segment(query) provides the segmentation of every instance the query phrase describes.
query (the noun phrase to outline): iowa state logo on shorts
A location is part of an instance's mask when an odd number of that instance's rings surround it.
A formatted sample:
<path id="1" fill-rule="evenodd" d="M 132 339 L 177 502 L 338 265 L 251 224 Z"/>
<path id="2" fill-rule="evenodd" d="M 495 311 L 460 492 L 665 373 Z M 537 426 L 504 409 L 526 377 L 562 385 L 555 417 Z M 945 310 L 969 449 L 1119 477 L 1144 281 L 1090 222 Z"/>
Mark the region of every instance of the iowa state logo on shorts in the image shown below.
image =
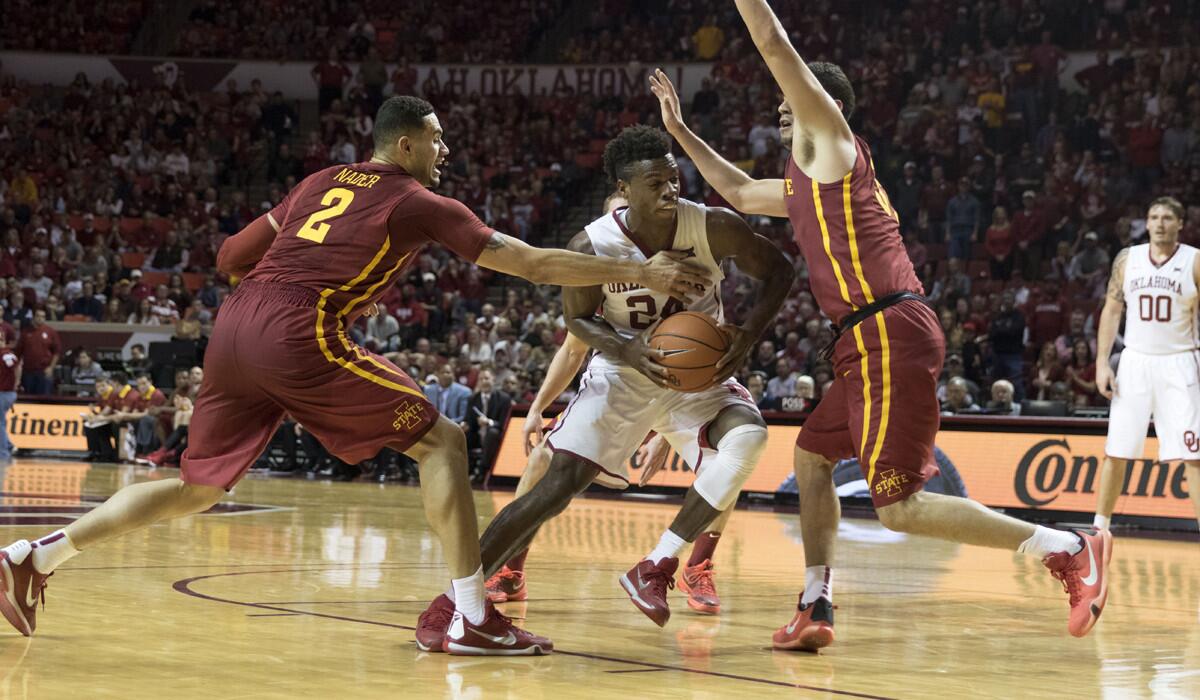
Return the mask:
<path id="1" fill-rule="evenodd" d="M 393 422 L 393 427 L 395 431 L 415 429 L 421 422 L 423 412 L 422 407 L 417 401 L 404 400 L 395 410 L 396 419 Z"/>

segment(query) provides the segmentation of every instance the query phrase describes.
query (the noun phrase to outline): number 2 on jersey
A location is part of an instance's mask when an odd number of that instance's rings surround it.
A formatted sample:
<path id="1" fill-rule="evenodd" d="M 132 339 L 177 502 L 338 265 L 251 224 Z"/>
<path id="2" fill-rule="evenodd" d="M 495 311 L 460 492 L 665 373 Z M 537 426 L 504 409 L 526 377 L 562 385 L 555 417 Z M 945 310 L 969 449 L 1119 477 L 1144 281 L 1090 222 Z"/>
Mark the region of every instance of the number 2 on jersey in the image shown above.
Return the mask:
<path id="1" fill-rule="evenodd" d="M 354 199 L 355 193 L 350 190 L 342 188 L 332 188 L 326 192 L 321 201 L 322 205 L 326 207 L 312 214 L 297 233 L 297 237 L 322 244 L 330 229 L 330 224 L 323 222 L 341 215 Z"/>

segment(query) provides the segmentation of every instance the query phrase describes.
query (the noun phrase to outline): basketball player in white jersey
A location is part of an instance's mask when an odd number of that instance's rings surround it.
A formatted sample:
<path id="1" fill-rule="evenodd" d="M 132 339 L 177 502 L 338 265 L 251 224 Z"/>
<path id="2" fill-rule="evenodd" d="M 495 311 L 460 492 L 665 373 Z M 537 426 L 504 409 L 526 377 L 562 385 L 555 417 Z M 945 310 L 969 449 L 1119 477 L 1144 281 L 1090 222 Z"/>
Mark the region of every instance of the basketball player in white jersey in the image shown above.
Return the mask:
<path id="1" fill-rule="evenodd" d="M 509 558 L 527 547 L 541 525 L 564 510 L 571 500 L 594 481 L 621 488 L 628 484 L 627 461 L 650 429 L 661 434 L 698 473 L 680 511 L 653 551 L 620 579 L 635 605 L 660 627 L 671 616 L 666 593 L 674 584 L 678 553 L 734 502 L 766 444 L 766 426 L 749 392 L 731 378 L 783 304 L 795 275 L 791 262 L 767 239 L 754 233 L 740 217 L 727 209 L 709 208 L 679 198 L 679 174 L 666 132 L 641 125 L 623 130 L 605 149 L 604 167 L 630 205 L 590 223 L 567 247 L 574 251 L 621 260 L 642 260 L 663 249 L 691 252 L 695 262 L 709 271 L 709 284 L 692 304 L 636 286 L 617 284 L 563 291 L 564 314 L 570 332 L 597 351 L 584 375 L 578 395 L 565 410 L 546 442 L 554 454 L 548 472 L 530 491 L 501 510 L 480 539 L 485 571 L 490 577 Z M 743 327 L 725 326 L 732 339 L 730 349 L 714 370 L 715 386 L 702 392 L 682 393 L 670 389 L 668 371 L 658 362 L 665 354 L 646 345 L 646 334 L 660 319 L 682 310 L 701 311 L 723 320 L 719 285 L 723 278 L 720 262 L 732 258 L 740 271 L 764 283 L 755 306 Z M 416 636 L 431 648 L 451 604 L 443 595 L 422 614 Z"/>
<path id="2" fill-rule="evenodd" d="M 1197 290 L 1200 285 L 1200 258 L 1197 248 L 1178 242 L 1185 210 L 1180 202 L 1172 197 L 1160 197 L 1151 203 L 1147 218 L 1148 243 L 1121 250 L 1114 262 L 1098 330 L 1096 380 L 1099 391 L 1112 401 L 1106 447 L 1094 526 L 1107 529 L 1125 481 L 1129 459 L 1141 459 L 1149 424 L 1152 416 L 1159 442 L 1158 461 L 1185 461 L 1190 494 L 1198 519 L 1200 515 L 1200 359 L 1197 322 Z M 1124 345 L 1115 379 L 1110 363 L 1110 352 L 1126 306 Z"/>
<path id="3" fill-rule="evenodd" d="M 589 359 L 590 347 L 569 332 L 563 344 L 556 352 L 550 364 L 543 382 L 529 408 L 522 430 L 527 463 L 516 488 L 515 496 L 519 498 L 529 492 L 549 468 L 553 455 L 545 440 L 545 422 L 542 414 L 549 405 L 566 390 Z M 701 614 L 717 614 L 720 610 L 720 599 L 716 589 L 713 557 L 724 528 L 733 512 L 732 508 L 725 511 L 695 539 L 690 557 L 678 578 L 679 589 L 686 594 L 688 607 Z M 525 573 L 526 548 L 510 558 L 486 582 L 488 597 L 494 603 L 525 601 L 529 594 Z M 636 452 L 636 462 L 642 469 L 638 486 L 645 486 L 665 464 L 668 456 L 668 445 L 661 435 L 655 434 Z M 616 192 L 605 200 L 603 211 L 607 215 L 620 208 L 628 208 L 629 203 Z"/>

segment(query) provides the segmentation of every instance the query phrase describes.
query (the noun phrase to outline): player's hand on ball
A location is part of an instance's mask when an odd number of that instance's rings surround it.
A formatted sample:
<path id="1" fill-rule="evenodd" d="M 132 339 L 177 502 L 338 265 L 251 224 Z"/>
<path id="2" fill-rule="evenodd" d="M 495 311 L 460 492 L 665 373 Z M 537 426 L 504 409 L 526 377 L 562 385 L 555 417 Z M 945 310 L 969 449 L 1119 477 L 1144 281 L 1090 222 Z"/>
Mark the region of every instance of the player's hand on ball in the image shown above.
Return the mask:
<path id="1" fill-rule="evenodd" d="M 534 447 L 542 442 L 544 430 L 544 420 L 540 412 L 530 412 L 526 417 L 522 429 L 524 441 L 525 454 L 528 457 Z"/>
<path id="2" fill-rule="evenodd" d="M 648 336 L 644 334 L 635 337 L 627 342 L 622 349 L 621 358 L 625 363 L 638 371 L 660 387 L 665 388 L 672 388 L 670 382 L 670 371 L 659 362 L 665 356 L 662 351 L 651 347 L 645 342 Z"/>
<path id="3" fill-rule="evenodd" d="M 730 337 L 730 346 L 726 353 L 717 364 L 714 383 L 721 383 L 735 374 L 749 356 L 755 345 L 756 337 L 736 326 L 727 324 L 723 324 L 720 329 Z"/>
<path id="4" fill-rule="evenodd" d="M 690 303 L 704 294 L 709 282 L 707 270 L 695 262 L 684 260 L 691 254 L 684 251 L 659 251 L 642 266 L 640 284 L 655 291 L 671 295 Z"/>
<path id="5" fill-rule="evenodd" d="M 666 463 L 669 452 L 669 445 L 661 434 L 655 434 L 652 438 L 641 446 L 636 454 L 638 464 L 643 468 L 638 483 L 639 487 L 644 486 L 659 472 Z"/>
<path id="6" fill-rule="evenodd" d="M 674 86 L 663 70 L 657 69 L 649 76 L 650 90 L 659 99 L 663 124 L 667 131 L 671 132 L 684 125 L 679 98 Z"/>
<path id="7" fill-rule="evenodd" d="M 1117 388 L 1114 374 L 1110 366 L 1105 363 L 1097 363 L 1095 379 L 1097 389 L 1101 395 L 1107 399 L 1111 400 Z"/>

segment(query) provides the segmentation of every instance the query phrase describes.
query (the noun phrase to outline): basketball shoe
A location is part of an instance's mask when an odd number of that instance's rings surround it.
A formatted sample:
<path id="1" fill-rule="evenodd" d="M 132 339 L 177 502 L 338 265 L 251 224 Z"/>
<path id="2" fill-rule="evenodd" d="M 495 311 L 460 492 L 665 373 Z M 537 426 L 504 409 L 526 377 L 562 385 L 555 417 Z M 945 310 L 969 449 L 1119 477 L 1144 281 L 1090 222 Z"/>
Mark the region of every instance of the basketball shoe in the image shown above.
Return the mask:
<path id="1" fill-rule="evenodd" d="M 1108 530 L 1090 530 L 1076 529 L 1075 534 L 1079 537 L 1084 547 L 1074 555 L 1062 551 L 1046 557 L 1042 560 L 1053 577 L 1061 582 L 1069 597 L 1070 610 L 1068 629 L 1073 636 L 1083 637 L 1092 629 L 1102 612 L 1107 598 L 1107 566 L 1112 556 L 1112 536 Z"/>
<path id="2" fill-rule="evenodd" d="M 642 612 L 659 626 L 664 626 L 671 616 L 667 596 L 668 588 L 674 588 L 674 576 L 679 564 L 677 557 L 669 557 L 661 560 L 658 564 L 645 560 L 640 561 L 635 567 L 621 577 L 620 583 L 633 602 Z"/>
<path id="3" fill-rule="evenodd" d="M 707 559 L 694 566 L 685 566 L 681 575 L 678 580 L 679 589 L 688 595 L 687 603 L 690 608 L 698 612 L 708 614 L 717 614 L 720 609 L 720 600 L 715 588 L 714 579 L 714 569 L 711 560 Z"/>
<path id="4" fill-rule="evenodd" d="M 443 593 L 433 601 L 426 610 L 422 612 L 418 619 L 418 624 L 415 634 L 416 644 L 421 651 L 441 652 L 445 636 L 455 612 L 455 604 Z"/>
<path id="5" fill-rule="evenodd" d="M 512 601 L 522 601 L 527 599 L 527 592 L 524 572 L 511 569 L 506 565 L 486 581 L 486 587 L 488 598 L 492 603 L 502 603 Z"/>
<path id="6" fill-rule="evenodd" d="M 515 626 L 511 619 L 501 614 L 489 600 L 485 605 L 486 612 L 484 621 L 477 625 L 472 623 L 460 612 L 455 612 L 443 640 L 443 651 L 452 654 L 478 656 L 509 656 L 550 654 L 553 650 L 553 644 L 549 639 L 532 634 Z"/>
<path id="7" fill-rule="evenodd" d="M 44 608 L 46 580 L 50 575 L 43 575 L 33 567 L 32 546 L 27 540 L 21 540 L 0 550 L 0 611 L 10 624 L 26 637 L 32 636 L 36 628 L 37 605 L 40 599 Z"/>
<path id="8" fill-rule="evenodd" d="M 833 615 L 833 605 L 826 597 L 820 597 L 812 603 L 807 605 L 803 604 L 801 596 L 797 611 L 790 623 L 776 631 L 773 636 L 773 647 L 777 649 L 810 651 L 814 652 L 831 644 L 834 640 Z"/>

